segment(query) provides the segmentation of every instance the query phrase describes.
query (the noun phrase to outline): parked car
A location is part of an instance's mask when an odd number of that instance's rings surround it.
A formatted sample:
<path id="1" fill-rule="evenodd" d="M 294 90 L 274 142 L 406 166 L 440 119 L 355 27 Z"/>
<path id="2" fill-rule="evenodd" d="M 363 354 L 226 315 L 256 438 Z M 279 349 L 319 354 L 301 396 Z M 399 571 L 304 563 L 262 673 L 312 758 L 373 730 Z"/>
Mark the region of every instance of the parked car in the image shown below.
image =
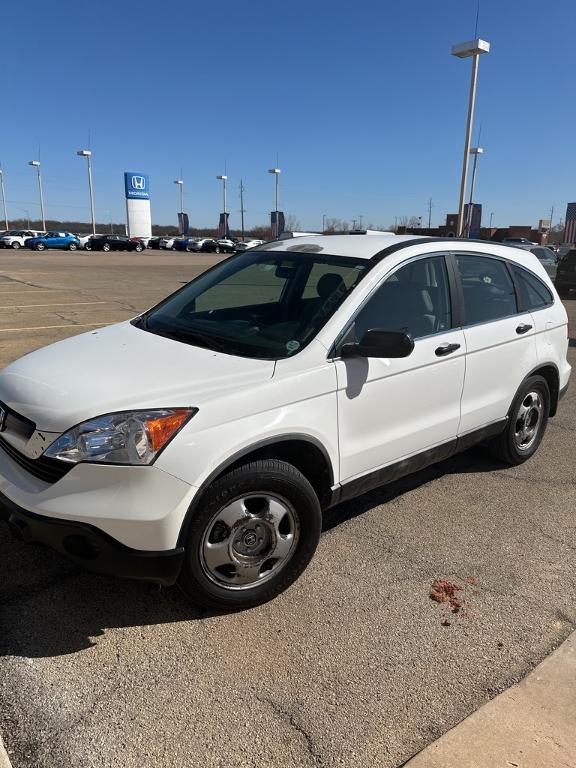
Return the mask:
<path id="1" fill-rule="evenodd" d="M 535 246 L 530 249 L 530 252 L 534 254 L 539 260 L 546 270 L 553 282 L 557 272 L 557 262 L 556 255 L 548 247 L 540 246 Z"/>
<path id="2" fill-rule="evenodd" d="M 555 283 L 559 295 L 564 298 L 569 298 L 571 290 L 576 290 L 576 247 L 566 253 L 558 264 Z"/>
<path id="3" fill-rule="evenodd" d="M 162 238 L 158 236 L 154 236 L 149 239 L 148 244 L 148 248 L 152 249 L 156 249 L 156 250 L 160 248 L 160 243 L 163 238 Z"/>
<path id="4" fill-rule="evenodd" d="M 232 241 L 228 239 L 223 239 L 213 240 L 209 239 L 204 242 L 200 250 L 207 252 L 222 253 L 234 253 L 236 244 Z"/>
<path id="5" fill-rule="evenodd" d="M 105 235 L 98 234 L 92 235 L 93 234 L 85 235 L 79 235 L 77 236 L 80 242 L 80 246 L 79 246 L 82 250 L 86 250 L 88 251 L 92 250 L 92 241 L 91 243 L 93 237 L 102 237 Z"/>
<path id="6" fill-rule="evenodd" d="M 300 237 L 296 252 L 291 239 L 265 244 L 225 260 L 137 318 L 68 338 L 22 357 L 0 373 L 0 396 L 3 430 L 0 434 L 0 506 L 10 514 L 10 527 L 26 541 L 46 543 L 90 570 L 180 585 L 189 598 L 214 609 L 241 609 L 270 600 L 294 582 L 310 562 L 321 534 L 322 510 L 481 442 L 508 465 L 519 465 L 534 455 L 569 383 L 567 314 L 544 268 L 533 254 L 497 244 L 388 235 Z M 451 493 L 466 485 L 465 474 L 454 478 Z M 516 491 L 532 503 L 528 487 Z"/>
<path id="7" fill-rule="evenodd" d="M 507 237 L 502 240 L 503 244 L 523 246 L 535 246 L 538 244 L 534 242 L 522 237 Z"/>
<path id="8" fill-rule="evenodd" d="M 212 240 L 210 239 L 212 238 L 197 237 L 188 239 L 188 244 L 185 250 L 194 251 L 200 251 L 204 250 L 204 245 Z"/>
<path id="9" fill-rule="evenodd" d="M 151 238 L 149 237 L 132 236 L 130 239 L 135 242 L 139 242 L 144 246 L 142 247 L 147 248 L 149 244 L 149 242 Z"/>
<path id="10" fill-rule="evenodd" d="M 26 239 L 26 246 L 33 250 L 42 251 L 46 249 L 64 249 L 74 251 L 80 247 L 80 241 L 78 237 L 70 232 L 62 231 L 51 231 L 39 236 Z"/>
<path id="11" fill-rule="evenodd" d="M 240 242 L 235 242 L 235 250 L 239 252 L 240 251 L 244 251 L 250 248 L 255 247 L 262 244 L 265 241 L 256 239 Z"/>
<path id="12" fill-rule="evenodd" d="M 140 252 L 144 250 L 144 244 L 139 240 L 134 240 L 124 235 L 104 235 L 95 237 L 91 241 L 91 250 L 101 250 L 107 252 L 114 250 L 126 250 Z"/>
<path id="13" fill-rule="evenodd" d="M 13 230 L 4 232 L 0 237 L 0 247 L 5 248 L 19 249 L 27 244 L 27 241 L 34 237 L 42 236 L 44 233 L 33 230 Z"/>
<path id="14" fill-rule="evenodd" d="M 173 236 L 167 236 L 161 238 L 159 244 L 160 249 L 172 249 L 177 238 Z"/>

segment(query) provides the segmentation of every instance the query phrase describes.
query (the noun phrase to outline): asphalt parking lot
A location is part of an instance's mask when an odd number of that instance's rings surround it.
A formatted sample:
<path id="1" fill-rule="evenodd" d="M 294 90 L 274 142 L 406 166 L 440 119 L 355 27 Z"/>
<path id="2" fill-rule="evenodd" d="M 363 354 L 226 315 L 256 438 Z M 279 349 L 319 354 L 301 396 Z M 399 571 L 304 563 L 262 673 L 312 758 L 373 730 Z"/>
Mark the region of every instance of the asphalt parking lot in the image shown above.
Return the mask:
<path id="1" fill-rule="evenodd" d="M 574 381 L 534 460 L 513 470 L 491 461 L 476 449 L 329 511 L 322 540 L 311 566 L 293 587 L 270 604 L 236 615 L 207 615 L 190 608 L 178 591 L 86 574 L 51 551 L 15 542 L 0 521 L 0 728 L 15 768 L 137 768 L 311 766 L 398 766 L 490 698 L 525 675 L 576 627 L 576 474 L 575 470 L 576 388 Z M 209 254 L 0 252 L 0 368 L 28 351 L 62 338 L 135 315 L 220 259 Z M 437 577 L 458 584 L 462 609 L 456 615 L 430 598 L 431 584 Z M 576 333 L 576 300 L 565 301 Z M 573 337 L 568 355 L 576 366 L 576 342 Z"/>

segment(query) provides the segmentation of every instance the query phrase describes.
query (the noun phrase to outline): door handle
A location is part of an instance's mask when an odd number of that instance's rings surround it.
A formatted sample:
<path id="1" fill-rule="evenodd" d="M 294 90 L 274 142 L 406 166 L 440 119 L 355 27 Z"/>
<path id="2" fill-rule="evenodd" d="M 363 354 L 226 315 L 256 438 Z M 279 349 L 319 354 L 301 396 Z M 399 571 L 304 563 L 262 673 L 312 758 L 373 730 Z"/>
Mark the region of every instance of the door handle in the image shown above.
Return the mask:
<path id="1" fill-rule="evenodd" d="M 452 353 L 460 348 L 460 344 L 452 343 L 454 344 L 444 344 L 436 348 L 435 352 L 436 356 L 445 356 Z"/>
<path id="2" fill-rule="evenodd" d="M 516 329 L 516 333 L 521 335 L 526 333 L 530 330 L 532 329 L 532 325 L 526 324 L 520 324 Z"/>

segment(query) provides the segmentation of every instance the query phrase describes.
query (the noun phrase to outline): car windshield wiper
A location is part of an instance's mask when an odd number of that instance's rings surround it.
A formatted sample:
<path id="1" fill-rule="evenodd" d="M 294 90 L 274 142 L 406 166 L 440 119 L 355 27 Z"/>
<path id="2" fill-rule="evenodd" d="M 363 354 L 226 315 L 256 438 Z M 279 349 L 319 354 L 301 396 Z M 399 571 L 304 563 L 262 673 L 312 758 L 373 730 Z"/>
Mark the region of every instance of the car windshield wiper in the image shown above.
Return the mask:
<path id="1" fill-rule="evenodd" d="M 173 329 L 163 329 L 159 330 L 148 327 L 148 330 L 173 339 L 193 344 L 198 341 L 202 347 L 204 346 L 215 351 L 223 351 L 225 345 L 220 341 L 211 336 L 195 330 Z"/>

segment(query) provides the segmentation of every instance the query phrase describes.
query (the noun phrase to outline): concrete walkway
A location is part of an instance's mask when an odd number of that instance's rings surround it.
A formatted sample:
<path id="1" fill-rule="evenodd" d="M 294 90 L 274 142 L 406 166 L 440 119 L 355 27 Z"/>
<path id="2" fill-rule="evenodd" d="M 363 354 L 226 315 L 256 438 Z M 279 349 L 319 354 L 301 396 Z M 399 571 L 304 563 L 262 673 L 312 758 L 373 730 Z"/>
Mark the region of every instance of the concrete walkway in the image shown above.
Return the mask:
<path id="1" fill-rule="evenodd" d="M 0 768 L 11 768 L 11 764 L 7 754 L 4 747 L 1 736 L 0 739 Z"/>
<path id="2" fill-rule="evenodd" d="M 576 632 L 547 658 L 523 680 L 485 705 L 407 763 L 405 768 L 576 768 Z"/>

